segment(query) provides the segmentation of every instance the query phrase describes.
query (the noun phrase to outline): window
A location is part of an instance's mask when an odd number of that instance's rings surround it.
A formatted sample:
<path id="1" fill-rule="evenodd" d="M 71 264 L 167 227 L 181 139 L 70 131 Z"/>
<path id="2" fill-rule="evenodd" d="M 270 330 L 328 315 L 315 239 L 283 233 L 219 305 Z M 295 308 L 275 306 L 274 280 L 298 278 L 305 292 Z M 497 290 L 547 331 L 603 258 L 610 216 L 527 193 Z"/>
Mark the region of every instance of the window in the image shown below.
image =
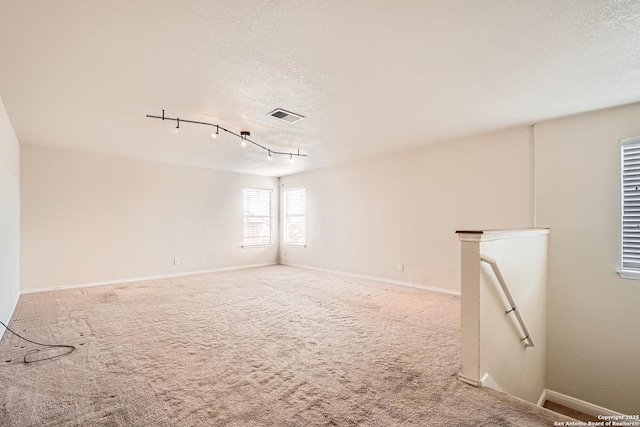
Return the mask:
<path id="1" fill-rule="evenodd" d="M 244 188 L 244 215 L 243 238 L 243 246 L 247 246 L 268 245 L 272 243 L 271 232 L 271 199 L 272 189 Z"/>
<path id="2" fill-rule="evenodd" d="M 301 245 L 305 245 L 305 189 L 303 188 L 289 190 L 284 192 L 284 209 L 285 213 L 284 218 L 284 244 Z"/>
<path id="3" fill-rule="evenodd" d="M 621 237 L 622 246 L 621 251 L 621 267 L 620 276 L 627 278 L 640 278 L 640 137 L 621 139 L 621 196 L 622 200 Z"/>

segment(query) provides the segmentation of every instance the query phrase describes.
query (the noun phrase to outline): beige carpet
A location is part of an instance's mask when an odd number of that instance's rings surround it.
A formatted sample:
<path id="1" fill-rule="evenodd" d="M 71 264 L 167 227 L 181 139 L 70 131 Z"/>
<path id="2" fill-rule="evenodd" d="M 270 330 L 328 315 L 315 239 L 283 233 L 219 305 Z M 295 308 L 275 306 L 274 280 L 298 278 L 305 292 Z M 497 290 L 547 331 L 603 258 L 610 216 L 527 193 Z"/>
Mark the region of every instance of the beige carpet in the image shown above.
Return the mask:
<path id="1" fill-rule="evenodd" d="M 0 344 L 0 426 L 80 425 L 129 426 L 501 426 L 552 426 L 554 421 L 570 419 L 492 390 L 474 388 L 455 380 L 459 370 L 460 298 L 418 289 L 283 266 L 275 266 L 118 285 L 82 288 L 22 295 L 9 327 L 37 341 L 75 344 L 78 349 L 69 356 L 32 364 L 22 363 L 23 354 L 33 346 L 6 332 Z"/>

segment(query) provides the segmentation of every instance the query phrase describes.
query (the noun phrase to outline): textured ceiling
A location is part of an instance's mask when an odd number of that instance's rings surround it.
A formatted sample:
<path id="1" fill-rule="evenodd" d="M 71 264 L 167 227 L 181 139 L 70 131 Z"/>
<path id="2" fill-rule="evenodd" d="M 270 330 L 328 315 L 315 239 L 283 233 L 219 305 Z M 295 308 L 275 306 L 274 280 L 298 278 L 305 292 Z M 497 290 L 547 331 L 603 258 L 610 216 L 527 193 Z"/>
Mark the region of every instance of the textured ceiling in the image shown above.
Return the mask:
<path id="1" fill-rule="evenodd" d="M 567 0 L 419 0 L 373 1 L 369 0 L 277 1 L 202 0 L 72 1 L 0 0 L 0 93 L 20 142 L 85 150 L 156 161 L 275 176 L 280 176 L 377 154 L 539 121 L 554 117 L 640 101 L 640 1 Z M 266 162 L 266 153 L 252 146 L 240 148 L 238 139 L 226 135 L 212 141 L 209 127 L 183 124 L 178 134 L 170 133 L 171 123 L 144 118 L 146 114 L 160 114 L 163 108 L 171 116 L 217 123 L 235 132 L 250 130 L 253 140 L 277 151 L 301 151 L 310 157 L 289 164 L 288 157 Z M 294 125 L 265 115 L 279 107 L 307 117 Z"/>

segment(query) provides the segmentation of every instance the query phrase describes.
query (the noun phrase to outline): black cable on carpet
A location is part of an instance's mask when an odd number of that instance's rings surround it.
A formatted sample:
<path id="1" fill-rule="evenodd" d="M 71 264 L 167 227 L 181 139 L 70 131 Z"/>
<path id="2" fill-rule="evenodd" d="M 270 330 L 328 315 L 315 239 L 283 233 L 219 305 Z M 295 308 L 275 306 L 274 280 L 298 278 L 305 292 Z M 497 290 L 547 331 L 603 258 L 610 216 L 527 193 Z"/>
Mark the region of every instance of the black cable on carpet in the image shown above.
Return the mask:
<path id="1" fill-rule="evenodd" d="M 76 347 L 72 345 L 58 344 L 46 344 L 37 342 L 24 337 L 10 329 L 7 325 L 0 321 L 0 324 L 6 328 L 10 332 L 25 341 L 38 345 L 46 347 L 57 348 L 68 348 L 69 350 L 67 352 L 49 357 L 40 359 L 32 360 L 27 360 L 28 356 L 33 353 L 39 352 L 41 349 L 33 349 L 29 351 L 25 354 L 23 359 L 25 363 L 33 363 L 37 362 L 51 359 L 67 355 L 74 351 Z"/>

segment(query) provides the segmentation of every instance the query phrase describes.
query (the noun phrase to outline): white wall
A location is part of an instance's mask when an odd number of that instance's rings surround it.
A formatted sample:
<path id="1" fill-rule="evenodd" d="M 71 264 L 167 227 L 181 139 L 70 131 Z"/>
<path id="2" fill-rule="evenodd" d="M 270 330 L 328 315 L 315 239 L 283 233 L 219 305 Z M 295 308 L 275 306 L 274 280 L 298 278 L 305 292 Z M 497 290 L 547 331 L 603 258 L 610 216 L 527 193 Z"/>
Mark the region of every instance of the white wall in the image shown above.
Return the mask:
<path id="1" fill-rule="evenodd" d="M 0 100 L 0 320 L 7 324 L 18 299 L 20 291 L 20 162 L 20 146 L 1 99 Z M 4 328 L 0 328 L 0 339 L 4 333 Z"/>
<path id="2" fill-rule="evenodd" d="M 538 227 L 550 227 L 548 277 L 547 388 L 612 410 L 634 414 L 640 412 L 640 362 L 640 316 L 638 312 L 640 281 L 620 278 L 617 274 L 620 240 L 619 139 L 640 135 L 640 104 L 548 121 L 535 126 L 536 197 L 532 191 L 532 153 L 528 144 L 528 127 L 458 142 L 441 144 L 337 167 L 281 178 L 284 188 L 307 187 L 307 248 L 281 247 L 281 262 L 337 270 L 458 290 L 460 285 L 459 243 L 453 233 L 457 229 L 517 228 L 533 226 L 531 212 L 535 200 Z M 406 264 L 406 272 L 396 272 L 396 265 L 402 261 Z"/>
<path id="3" fill-rule="evenodd" d="M 462 271 L 461 330 L 461 369 L 459 379 L 473 385 L 487 385 L 536 404 L 545 388 L 546 324 L 547 229 L 532 229 L 466 232 L 459 234 L 461 250 Z M 514 301 L 517 312 L 504 313 L 512 307 L 492 267 L 480 259 L 489 259 L 494 262 Z M 517 319 L 518 314 L 522 316 L 528 335 Z M 532 340 L 521 340 L 527 336 Z"/>
<path id="4" fill-rule="evenodd" d="M 277 244 L 271 247 L 242 249 L 243 205 L 243 186 L 274 189 L 273 212 L 277 219 L 277 178 L 254 176 L 181 166 L 152 163 L 97 154 L 27 145 L 23 144 L 21 156 L 22 198 L 22 290 L 31 290 L 50 287 L 113 281 L 277 262 Z M 180 258 L 180 265 L 173 265 L 174 258 Z"/>
<path id="5" fill-rule="evenodd" d="M 640 413 L 640 281 L 620 278 L 616 273 L 620 254 L 620 193 L 619 180 L 620 156 L 619 139 L 640 135 L 640 104 L 545 122 L 536 126 L 537 191 L 538 225 L 552 228 L 549 239 L 547 388 L 623 413 L 636 414 Z"/>
<path id="6" fill-rule="evenodd" d="M 282 189 L 306 187 L 307 225 L 307 248 L 281 246 L 281 263 L 323 268 L 456 290 L 460 290 L 460 250 L 456 229 L 524 228 L 532 225 L 533 210 L 529 136 L 529 130 L 525 128 L 456 142 L 450 142 L 337 167 L 281 178 Z M 399 263 L 405 264 L 405 272 L 396 271 Z"/>
<path id="7" fill-rule="evenodd" d="M 272 262 L 276 259 L 275 249 L 240 249 L 242 223 L 234 214 L 242 209 L 242 186 L 276 187 L 275 179 L 156 164 L 69 151 L 22 146 L 22 288 L 27 289 Z M 307 248 L 280 247 L 281 262 L 343 271 L 457 290 L 460 286 L 460 247 L 454 230 L 528 227 L 533 225 L 532 161 L 528 127 L 461 141 L 441 144 L 280 179 L 284 189 L 304 186 L 307 190 Z M 535 126 L 535 141 L 537 226 L 549 227 L 547 388 L 620 412 L 640 412 L 640 363 L 636 362 L 640 350 L 639 281 L 620 279 L 616 273 L 619 255 L 619 139 L 640 134 L 640 104 L 545 122 Z M 10 164 L 2 176 L 3 193 L 2 233 L 17 231 L 17 169 Z M 4 114 L 2 149 L 10 151 L 9 160 L 17 157 L 17 147 Z M 9 260 L 9 267 L 2 266 L 2 273 L 17 278 L 16 261 Z M 0 291 L 15 296 L 17 290 L 2 284 Z M 11 218 L 5 218 L 4 202 L 14 209 Z M 11 248 L 17 248 L 18 237 L 9 238 Z M 171 265 L 174 256 L 183 259 L 180 266 Z M 397 263 L 405 263 L 405 272 L 396 271 Z"/>
<path id="8" fill-rule="evenodd" d="M 480 283 L 480 374 L 488 373 L 502 390 L 536 404 L 545 388 L 546 325 L 547 283 L 547 235 L 535 235 L 540 230 L 531 230 L 532 235 L 514 236 L 507 233 L 499 239 L 480 242 L 480 253 L 496 261 L 535 345 L 531 347 L 525 347 L 524 342 L 520 341 L 524 336 L 513 312 L 505 317 L 505 311 L 509 309 L 509 305 L 490 266 L 483 262 L 481 266 Z"/>

